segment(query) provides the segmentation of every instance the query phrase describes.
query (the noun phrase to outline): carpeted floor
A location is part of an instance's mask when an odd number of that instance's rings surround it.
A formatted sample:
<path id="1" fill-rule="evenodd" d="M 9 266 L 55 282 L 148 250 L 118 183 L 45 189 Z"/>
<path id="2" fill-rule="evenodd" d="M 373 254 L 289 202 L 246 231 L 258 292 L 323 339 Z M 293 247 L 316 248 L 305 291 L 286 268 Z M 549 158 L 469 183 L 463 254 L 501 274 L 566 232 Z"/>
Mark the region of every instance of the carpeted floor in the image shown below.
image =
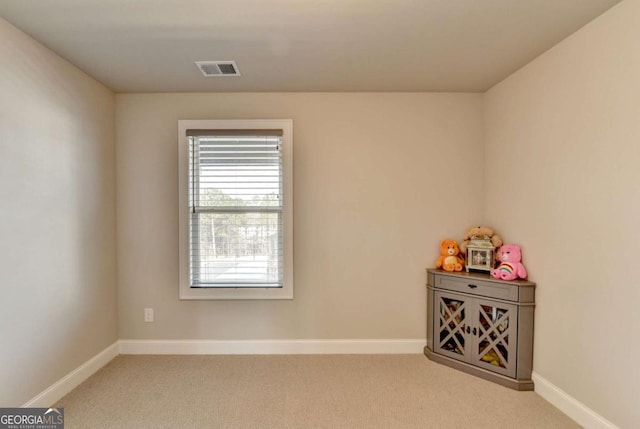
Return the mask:
<path id="1" fill-rule="evenodd" d="M 65 408 L 65 429 L 115 428 L 119 429 L 198 428 L 512 428 L 575 428 L 579 426 L 535 393 L 514 391 L 432 362 L 422 355 L 358 355 L 144 356 L 123 355 L 118 357 L 54 405 Z"/>

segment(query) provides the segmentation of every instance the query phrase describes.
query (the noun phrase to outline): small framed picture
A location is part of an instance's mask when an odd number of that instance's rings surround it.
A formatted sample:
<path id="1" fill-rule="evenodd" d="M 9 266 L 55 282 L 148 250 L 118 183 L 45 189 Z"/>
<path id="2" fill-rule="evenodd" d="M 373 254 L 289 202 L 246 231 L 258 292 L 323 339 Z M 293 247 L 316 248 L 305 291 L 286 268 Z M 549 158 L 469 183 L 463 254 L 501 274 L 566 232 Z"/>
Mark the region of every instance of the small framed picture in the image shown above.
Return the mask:
<path id="1" fill-rule="evenodd" d="M 476 245 L 472 242 L 467 247 L 467 258 L 466 269 L 468 273 L 470 270 L 481 271 L 485 271 L 489 272 L 493 269 L 494 261 L 494 249 L 489 242 L 489 244 L 483 242 Z"/>

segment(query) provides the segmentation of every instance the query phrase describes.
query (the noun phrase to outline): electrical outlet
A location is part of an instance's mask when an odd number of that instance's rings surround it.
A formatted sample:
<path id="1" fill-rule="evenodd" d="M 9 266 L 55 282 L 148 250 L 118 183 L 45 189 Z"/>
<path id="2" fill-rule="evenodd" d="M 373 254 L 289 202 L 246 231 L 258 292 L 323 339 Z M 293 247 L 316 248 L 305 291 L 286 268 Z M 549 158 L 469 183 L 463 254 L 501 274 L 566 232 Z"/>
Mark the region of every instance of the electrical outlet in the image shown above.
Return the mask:
<path id="1" fill-rule="evenodd" d="M 153 322 L 154 320 L 154 312 L 153 308 L 145 308 L 144 311 L 144 321 L 147 322 Z"/>

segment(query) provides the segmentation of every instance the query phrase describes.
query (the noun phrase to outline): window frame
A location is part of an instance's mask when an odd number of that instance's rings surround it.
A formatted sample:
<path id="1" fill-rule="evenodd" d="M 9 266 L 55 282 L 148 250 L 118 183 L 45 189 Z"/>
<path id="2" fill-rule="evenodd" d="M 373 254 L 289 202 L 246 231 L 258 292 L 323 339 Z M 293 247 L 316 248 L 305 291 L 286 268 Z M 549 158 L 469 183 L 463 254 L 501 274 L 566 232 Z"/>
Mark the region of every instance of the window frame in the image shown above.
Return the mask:
<path id="1" fill-rule="evenodd" d="M 275 299 L 293 299 L 293 165 L 293 121 L 289 119 L 242 119 L 222 120 L 213 119 L 209 120 L 178 120 L 178 148 L 179 246 L 179 300 L 252 300 Z M 267 129 L 282 130 L 283 157 L 282 162 L 283 188 L 283 283 L 283 287 L 190 287 L 190 247 L 189 243 L 190 227 L 189 187 L 189 141 L 186 130 L 244 130 Z"/>

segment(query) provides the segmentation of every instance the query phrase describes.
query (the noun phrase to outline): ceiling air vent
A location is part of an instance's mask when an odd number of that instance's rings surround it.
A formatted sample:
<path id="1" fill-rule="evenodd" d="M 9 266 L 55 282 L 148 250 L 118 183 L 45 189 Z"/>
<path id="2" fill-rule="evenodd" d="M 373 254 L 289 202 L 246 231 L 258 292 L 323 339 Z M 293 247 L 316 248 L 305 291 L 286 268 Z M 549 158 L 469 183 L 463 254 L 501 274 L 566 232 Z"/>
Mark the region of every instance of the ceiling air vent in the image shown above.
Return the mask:
<path id="1" fill-rule="evenodd" d="M 196 61 L 195 63 L 205 77 L 210 77 L 233 76 L 240 76 L 239 69 L 234 61 Z"/>

